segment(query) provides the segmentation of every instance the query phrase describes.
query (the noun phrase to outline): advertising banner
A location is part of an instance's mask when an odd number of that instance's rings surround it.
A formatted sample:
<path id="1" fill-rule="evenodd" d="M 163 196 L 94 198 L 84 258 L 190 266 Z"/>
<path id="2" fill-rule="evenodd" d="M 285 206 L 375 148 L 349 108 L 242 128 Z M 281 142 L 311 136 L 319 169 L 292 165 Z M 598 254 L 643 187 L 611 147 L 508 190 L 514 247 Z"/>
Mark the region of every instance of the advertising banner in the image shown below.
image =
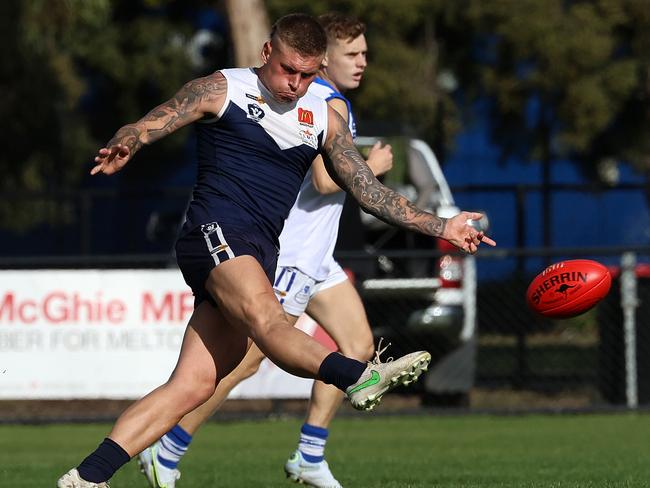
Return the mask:
<path id="1" fill-rule="evenodd" d="M 175 366 L 186 326 L 193 309 L 193 296 L 177 269 L 156 270 L 32 270 L 0 271 L 0 399 L 73 399 L 105 398 L 120 399 L 139 398 L 166 381 Z M 265 359 L 258 373 L 238 386 L 231 394 L 231 398 L 309 398 L 312 381 L 289 375 Z M 321 329 L 307 317 L 302 316 L 297 326 L 313 335 Z"/>

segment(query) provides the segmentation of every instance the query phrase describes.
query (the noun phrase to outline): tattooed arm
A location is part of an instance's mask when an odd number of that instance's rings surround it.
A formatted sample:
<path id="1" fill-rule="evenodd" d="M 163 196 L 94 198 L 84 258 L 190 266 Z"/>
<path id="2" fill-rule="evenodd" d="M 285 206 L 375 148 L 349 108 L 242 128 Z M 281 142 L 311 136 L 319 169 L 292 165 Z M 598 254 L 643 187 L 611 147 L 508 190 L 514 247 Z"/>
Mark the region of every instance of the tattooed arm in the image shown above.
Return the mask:
<path id="1" fill-rule="evenodd" d="M 380 176 L 391 170 L 393 163 L 393 157 L 391 145 L 382 145 L 379 141 L 370 149 L 366 162 L 375 176 Z M 318 156 L 312 163 L 312 182 L 316 190 L 322 194 L 328 194 L 340 192 L 342 188 L 333 181 L 325 167 L 323 162 L 322 157 Z M 333 98 L 326 102 L 331 107 L 347 122 L 350 116 L 346 102 L 339 98 Z"/>
<path id="2" fill-rule="evenodd" d="M 445 239 L 461 249 L 471 253 L 476 252 L 479 244 L 483 242 L 490 245 L 496 245 L 493 241 L 482 233 L 477 231 L 467 224 L 467 220 L 479 220 L 483 215 L 479 213 L 463 212 L 450 219 L 442 218 L 420 209 L 398 193 L 385 186 L 379 182 L 353 144 L 352 138 L 346 123 L 335 111 L 330 108 L 328 118 L 328 131 L 322 151 L 326 167 L 334 180 L 357 200 L 365 211 L 390 224 L 402 227 L 428 235 Z"/>
<path id="3" fill-rule="evenodd" d="M 112 174 L 120 170 L 144 144 L 150 144 L 183 127 L 200 119 L 207 114 L 215 114 L 219 112 L 225 100 L 227 85 L 225 78 L 219 71 L 208 76 L 193 80 L 187 83 L 169 100 L 156 107 L 135 123 L 126 125 L 119 129 L 105 147 L 99 150 L 95 160 L 96 166 L 90 171 L 93 175 L 100 172 L 107 174 Z"/>

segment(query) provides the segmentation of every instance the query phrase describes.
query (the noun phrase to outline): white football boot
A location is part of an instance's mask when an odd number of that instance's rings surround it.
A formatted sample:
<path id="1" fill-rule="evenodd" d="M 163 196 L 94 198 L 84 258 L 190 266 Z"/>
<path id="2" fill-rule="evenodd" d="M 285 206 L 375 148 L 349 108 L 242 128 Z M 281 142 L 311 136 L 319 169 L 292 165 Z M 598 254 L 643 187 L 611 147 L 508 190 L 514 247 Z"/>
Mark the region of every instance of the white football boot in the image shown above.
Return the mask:
<path id="1" fill-rule="evenodd" d="M 360 410 L 371 410 L 380 402 L 383 395 L 399 385 L 407 385 L 416 381 L 422 373 L 426 371 L 431 360 L 431 355 L 425 351 L 421 351 L 408 354 L 396 360 L 389 358 L 387 362 L 381 363 L 379 356 L 388 348 L 381 349 L 381 339 L 374 359 L 367 363 L 367 367 L 357 382 L 346 389 L 346 394 L 354 408 Z"/>
<path id="2" fill-rule="evenodd" d="M 317 463 L 312 463 L 305 460 L 299 450 L 296 450 L 287 461 L 284 468 L 286 475 L 292 481 L 310 486 L 321 488 L 342 488 L 341 484 L 334 478 L 329 468 L 328 463 L 324 460 Z"/>
<path id="3" fill-rule="evenodd" d="M 57 488 L 110 488 L 108 482 L 104 482 L 96 483 L 87 481 L 81 478 L 76 468 L 70 470 L 59 479 L 57 483 Z"/>
<path id="4" fill-rule="evenodd" d="M 140 467 L 140 471 L 144 474 L 152 488 L 175 488 L 175 483 L 180 477 L 180 471 L 177 469 L 170 469 L 161 464 L 158 459 L 159 440 L 151 446 L 147 448 L 138 455 L 138 463 Z"/>

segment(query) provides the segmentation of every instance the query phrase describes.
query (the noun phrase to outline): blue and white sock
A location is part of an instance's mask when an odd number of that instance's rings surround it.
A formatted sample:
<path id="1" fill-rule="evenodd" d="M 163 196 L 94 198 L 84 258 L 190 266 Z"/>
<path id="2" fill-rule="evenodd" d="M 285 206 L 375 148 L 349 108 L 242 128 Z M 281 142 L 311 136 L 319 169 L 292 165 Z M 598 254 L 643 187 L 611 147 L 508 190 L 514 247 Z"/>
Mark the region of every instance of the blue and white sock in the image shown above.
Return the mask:
<path id="1" fill-rule="evenodd" d="M 159 444 L 159 449 L 157 454 L 158 460 L 163 466 L 170 469 L 174 469 L 177 467 L 178 463 L 187 450 L 192 439 L 191 435 L 178 425 L 173 428 L 161 438 Z"/>
<path id="2" fill-rule="evenodd" d="M 328 429 L 315 426 L 306 423 L 302 425 L 298 449 L 305 460 L 309 462 L 316 463 L 323 461 L 325 447 L 328 435 Z"/>

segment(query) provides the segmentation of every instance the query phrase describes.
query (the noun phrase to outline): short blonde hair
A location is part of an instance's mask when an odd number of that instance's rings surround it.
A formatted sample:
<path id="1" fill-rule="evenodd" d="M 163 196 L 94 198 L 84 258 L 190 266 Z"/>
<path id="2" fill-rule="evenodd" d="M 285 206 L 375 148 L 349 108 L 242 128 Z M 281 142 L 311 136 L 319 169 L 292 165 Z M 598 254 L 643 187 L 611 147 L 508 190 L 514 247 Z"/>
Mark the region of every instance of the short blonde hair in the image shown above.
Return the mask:
<path id="1" fill-rule="evenodd" d="M 352 16 L 345 15 L 337 12 L 330 12 L 319 16 L 318 21 L 324 29 L 327 35 L 329 42 L 336 40 L 352 40 L 365 33 L 366 27 L 364 23 Z"/>

